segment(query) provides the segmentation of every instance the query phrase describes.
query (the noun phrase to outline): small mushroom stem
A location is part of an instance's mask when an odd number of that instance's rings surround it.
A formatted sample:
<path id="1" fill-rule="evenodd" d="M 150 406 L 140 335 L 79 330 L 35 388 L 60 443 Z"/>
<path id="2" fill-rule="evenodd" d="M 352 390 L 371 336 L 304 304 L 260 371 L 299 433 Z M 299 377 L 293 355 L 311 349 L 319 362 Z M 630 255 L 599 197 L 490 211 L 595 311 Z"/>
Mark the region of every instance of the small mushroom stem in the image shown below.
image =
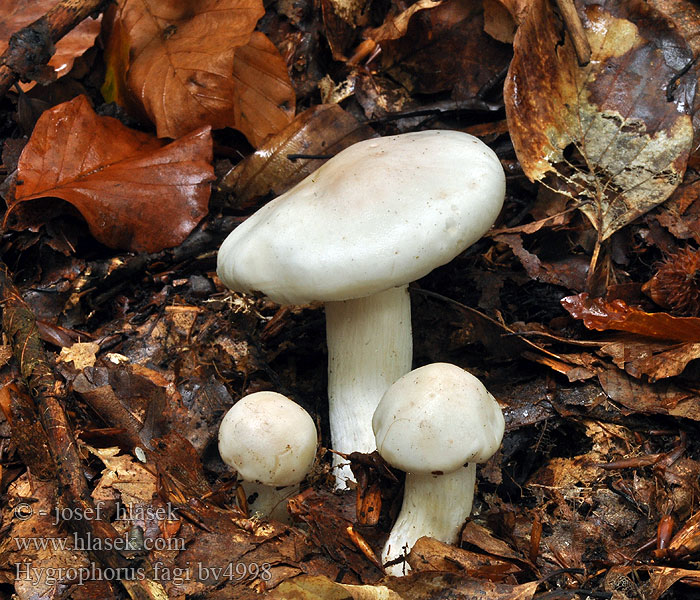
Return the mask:
<path id="1" fill-rule="evenodd" d="M 325 306 L 327 327 L 329 416 L 333 449 L 343 453 L 360 452 L 369 453 L 377 449 L 372 426 L 373 413 L 386 390 L 399 378 L 411 370 L 412 356 L 412 338 L 410 302 L 407 286 L 400 286 L 366 297 L 345 301 L 327 302 Z M 348 466 L 338 467 L 336 478 L 338 488 L 344 488 L 346 480 L 355 481 Z"/>
<path id="2" fill-rule="evenodd" d="M 249 503 L 248 508 L 251 516 L 257 512 L 266 518 L 270 518 L 285 523 L 290 524 L 292 520 L 287 508 L 287 500 L 299 492 L 299 484 L 280 487 L 276 487 L 254 482 L 243 481 L 242 485 Z"/>
<path id="3" fill-rule="evenodd" d="M 456 471 L 440 475 L 408 473 L 406 475 L 402 508 L 382 552 L 383 563 L 395 560 L 407 554 L 419 538 L 428 536 L 446 543 L 455 543 L 460 530 L 471 511 L 473 499 L 476 474 L 476 463 L 470 463 Z M 388 575 L 401 576 L 410 569 L 407 563 L 400 562 L 385 568 Z"/>

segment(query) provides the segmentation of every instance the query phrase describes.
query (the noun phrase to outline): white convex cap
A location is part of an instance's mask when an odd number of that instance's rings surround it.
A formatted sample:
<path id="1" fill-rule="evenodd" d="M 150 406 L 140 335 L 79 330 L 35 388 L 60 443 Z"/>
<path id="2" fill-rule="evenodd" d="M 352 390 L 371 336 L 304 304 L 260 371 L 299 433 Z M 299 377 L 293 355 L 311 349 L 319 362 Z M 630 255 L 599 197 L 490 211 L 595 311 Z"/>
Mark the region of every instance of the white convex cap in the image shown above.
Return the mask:
<path id="1" fill-rule="evenodd" d="M 226 413 L 219 430 L 219 452 L 224 462 L 236 469 L 241 479 L 278 487 L 296 484 L 302 481 L 312 467 L 316 452 L 317 434 L 314 422 L 308 413 L 295 402 L 276 392 L 265 391 L 251 394 L 242 398 Z"/>
<path id="2" fill-rule="evenodd" d="M 434 363 L 414 370 L 397 380 L 384 395 L 375 411 L 372 423 L 379 453 L 392 466 L 409 473 L 449 473 L 469 463 L 485 463 L 497 450 L 501 443 L 505 426 L 503 414 L 497 402 L 478 379 L 466 371 L 454 365 L 445 363 Z"/>
<path id="3" fill-rule="evenodd" d="M 451 260 L 481 237 L 491 227 L 502 207 L 505 191 L 505 176 L 498 158 L 490 148 L 473 136 L 458 131 L 432 130 L 362 141 L 343 150 L 290 190 L 267 204 L 235 229 L 224 242 L 218 254 L 218 275 L 227 288 L 242 292 L 260 291 L 282 305 L 347 300 L 366 296 L 414 281 Z"/>

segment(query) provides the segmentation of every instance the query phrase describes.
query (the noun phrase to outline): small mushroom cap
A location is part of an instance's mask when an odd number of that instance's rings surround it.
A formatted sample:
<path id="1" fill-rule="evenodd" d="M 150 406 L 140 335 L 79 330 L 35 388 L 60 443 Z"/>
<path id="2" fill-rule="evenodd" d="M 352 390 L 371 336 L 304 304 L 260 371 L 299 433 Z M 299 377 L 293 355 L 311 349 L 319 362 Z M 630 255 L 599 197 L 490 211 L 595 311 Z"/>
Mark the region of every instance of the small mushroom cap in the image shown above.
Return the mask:
<path id="1" fill-rule="evenodd" d="M 448 262 L 481 237 L 491 227 L 502 207 L 505 190 L 505 178 L 501 164 L 491 149 L 475 137 L 461 132 L 434 130 L 366 140 L 346 148 L 290 190 L 267 204 L 235 229 L 224 242 L 218 254 L 218 276 L 227 287 L 241 292 L 260 291 L 278 303 L 285 304 L 345 300 L 366 296 L 419 279 L 437 267 Z"/>
<path id="2" fill-rule="evenodd" d="M 300 483 L 311 469 L 315 457 L 317 442 L 317 434 L 314 422 L 308 413 L 296 403 L 279 393 L 265 391 L 251 394 L 240 399 L 225 415 L 219 428 L 219 452 L 224 462 L 235 468 L 243 480 L 274 486 L 286 486 Z"/>
<path id="3" fill-rule="evenodd" d="M 486 462 L 500 446 L 504 431 L 504 418 L 499 405 L 478 379 L 460 367 L 445 363 L 433 363 L 410 372 L 399 379 L 387 390 L 374 413 L 373 426 L 379 453 L 390 465 L 410 473 L 451 472 L 471 462 Z"/>

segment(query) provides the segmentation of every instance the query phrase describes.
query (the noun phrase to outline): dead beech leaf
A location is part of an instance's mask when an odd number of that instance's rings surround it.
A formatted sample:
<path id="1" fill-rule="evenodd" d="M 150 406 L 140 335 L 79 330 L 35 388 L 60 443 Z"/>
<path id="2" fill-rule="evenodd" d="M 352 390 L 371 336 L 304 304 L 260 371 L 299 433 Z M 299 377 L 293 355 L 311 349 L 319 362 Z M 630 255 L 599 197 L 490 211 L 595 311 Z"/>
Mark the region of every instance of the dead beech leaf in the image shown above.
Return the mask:
<path id="1" fill-rule="evenodd" d="M 411 573 L 402 577 L 391 578 L 384 584 L 399 595 L 404 600 L 435 600 L 448 598 L 452 600 L 472 600 L 476 598 L 487 600 L 531 600 L 539 584 L 537 580 L 519 585 L 511 585 L 503 583 L 495 583 L 458 574 L 434 572 L 427 572 Z"/>
<path id="2" fill-rule="evenodd" d="M 434 93 L 451 90 L 454 101 L 475 99 L 482 88 L 494 80 L 509 64 L 512 54 L 511 47 L 497 41 L 483 31 L 483 11 L 480 2 L 466 2 L 459 0 L 447 0 L 438 4 L 412 5 L 424 9 L 407 15 L 408 21 L 402 23 L 400 30 L 390 26 L 381 34 L 390 36 L 381 42 L 383 63 L 393 79 L 399 82 L 411 92 Z M 404 33 L 395 39 L 397 33 Z"/>
<path id="3" fill-rule="evenodd" d="M 324 576 L 299 575 L 282 583 L 267 595 L 274 600 L 393 600 L 402 600 L 401 596 L 384 586 L 360 585 L 340 584 Z"/>
<path id="4" fill-rule="evenodd" d="M 386 21 L 380 26 L 373 29 L 369 29 L 364 36 L 377 42 L 397 39 L 405 35 L 411 18 L 416 12 L 436 7 L 442 4 L 442 0 L 420 0 L 399 14 L 394 17 L 388 17 Z"/>
<path id="5" fill-rule="evenodd" d="M 246 136 L 253 146 L 259 146 L 269 135 L 277 133 L 287 126 L 294 116 L 295 110 L 295 93 L 288 74 L 285 61 L 273 43 L 261 32 L 253 32 L 248 43 L 237 50 L 235 56 L 233 70 L 235 106 L 235 120 L 227 125 L 237 128 Z"/>
<path id="6" fill-rule="evenodd" d="M 598 379 L 607 396 L 615 402 L 623 406 L 628 411 L 644 414 L 659 414 L 685 418 L 700 422 L 700 405 L 694 392 L 682 389 L 671 382 L 663 381 L 652 384 L 633 379 L 613 366 L 598 374 Z"/>
<path id="7" fill-rule="evenodd" d="M 627 339 L 603 344 L 600 349 L 601 354 L 611 356 L 615 365 L 621 368 L 634 377 L 639 378 L 645 375 L 653 381 L 681 374 L 692 360 L 700 358 L 700 343 L 683 343 L 679 344 L 660 341 L 656 343 L 651 343 L 647 340 L 641 341 L 631 341 Z"/>
<path id="8" fill-rule="evenodd" d="M 33 133 L 20 158 L 18 169 L 18 182 L 14 199 L 10 200 L 6 223 L 11 216 L 14 228 L 26 228 L 41 223 L 44 215 L 34 215 L 25 206 L 31 200 L 50 197 L 59 198 L 73 205 L 85 218 L 94 237 L 108 246 L 138 251 L 154 252 L 180 244 L 208 211 L 209 183 L 213 178 L 211 134 L 208 128 L 203 128 L 167 145 L 153 137 L 127 128 L 115 119 L 96 115 L 85 96 L 79 97 L 45 112 L 38 121 Z"/>
<path id="9" fill-rule="evenodd" d="M 247 43 L 259 18 L 264 14 L 261 0 L 185 0 L 177 2 L 158 2 L 154 0 L 120 0 L 118 18 L 130 41 L 130 50 L 127 80 L 130 91 L 156 125 L 158 136 L 176 138 L 204 125 L 211 125 L 213 129 L 236 125 L 234 118 L 234 81 L 232 77 L 235 51 Z M 118 68 L 119 62 L 107 62 Z"/>
<path id="10" fill-rule="evenodd" d="M 304 159 L 290 160 L 287 156 L 297 154 L 330 156 L 359 141 L 377 136 L 367 124 L 361 124 L 352 116 L 336 104 L 315 106 L 298 115 L 286 128 L 272 137 L 258 150 L 247 157 L 222 179 L 221 189 L 233 192 L 236 207 L 243 208 L 252 206 L 255 200 L 270 194 L 276 196 L 283 193 L 319 167 L 324 159 Z"/>
<path id="11" fill-rule="evenodd" d="M 515 38 L 514 53 L 504 91 L 509 128 L 518 157 L 527 176 L 534 181 L 553 175 L 552 185 L 578 200 L 579 206 L 598 231 L 600 241 L 665 200 L 677 186 L 683 177 L 692 143 L 693 131 L 690 114 L 697 81 L 692 74 L 682 74 L 693 58 L 691 50 L 679 31 L 660 13 L 641 0 L 617 1 L 581 0 L 575 2 L 593 53 L 589 64 L 579 68 L 573 46 L 548 0 L 535 0 Z"/>
<path id="12" fill-rule="evenodd" d="M 481 579 L 492 581 L 502 581 L 510 575 L 518 573 L 522 570 L 511 562 L 459 548 L 428 537 L 422 537 L 415 543 L 410 552 L 407 559 L 412 571 L 435 571 L 460 573 Z"/>
<path id="13" fill-rule="evenodd" d="M 561 301 L 562 306 L 575 318 L 582 319 L 587 328 L 600 331 L 613 330 L 624 331 L 653 338 L 689 342 L 700 342 L 700 318 L 690 317 L 675 317 L 665 313 L 647 313 L 639 309 L 629 306 L 622 300 L 607 301 L 601 298 L 590 298 L 586 292 L 577 295 L 565 297 Z"/>
<path id="14" fill-rule="evenodd" d="M 53 70 L 56 76 L 60 77 L 68 73 L 71 69 L 75 59 L 79 57 L 94 45 L 95 40 L 100 33 L 101 19 L 88 17 L 62 38 L 55 45 L 55 51 L 48 64 Z M 4 0 L 0 5 L 0 56 L 7 49 L 10 37 L 14 33 L 38 19 L 56 5 L 56 0 Z M 31 85 L 22 84 L 23 89 L 29 89 Z"/>

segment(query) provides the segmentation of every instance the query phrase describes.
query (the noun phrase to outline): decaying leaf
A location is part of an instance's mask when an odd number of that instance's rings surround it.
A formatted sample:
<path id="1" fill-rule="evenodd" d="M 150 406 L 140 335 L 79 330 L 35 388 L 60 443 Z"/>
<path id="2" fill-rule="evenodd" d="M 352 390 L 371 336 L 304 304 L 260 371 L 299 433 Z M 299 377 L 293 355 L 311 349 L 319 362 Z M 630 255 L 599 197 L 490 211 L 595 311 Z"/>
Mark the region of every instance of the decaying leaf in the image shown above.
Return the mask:
<path id="1" fill-rule="evenodd" d="M 580 68 L 571 41 L 549 1 L 535 0 L 516 36 L 514 47 L 515 55 L 510 67 L 504 93 L 511 137 L 525 174 L 532 180 L 542 180 L 550 173 L 553 177 L 552 185 L 575 198 L 579 206 L 597 229 L 601 242 L 637 217 L 664 201 L 681 182 L 694 136 L 690 114 L 697 80 L 683 71 L 693 60 L 692 52 L 683 37 L 663 15 L 641 0 L 625 2 L 579 0 L 576 5 L 592 50 L 589 64 Z"/>
<path id="2" fill-rule="evenodd" d="M 483 31 L 483 13 L 480 2 L 464 2 L 460 0 L 447 0 L 438 4 L 425 2 L 413 4 L 397 22 L 389 21 L 376 30 L 369 33 L 382 44 L 383 65 L 394 79 L 400 82 L 409 90 L 421 93 L 434 93 L 450 90 L 454 101 L 466 101 L 476 98 L 483 87 L 490 85 L 507 66 L 511 58 L 511 47 L 495 40 Z"/>
<path id="3" fill-rule="evenodd" d="M 408 556 L 407 560 L 413 571 L 436 571 L 462 573 L 480 579 L 497 582 L 505 580 L 508 576 L 521 572 L 520 568 L 512 563 L 497 558 L 463 549 L 426 537 L 422 537 L 415 543 Z"/>
<path id="4" fill-rule="evenodd" d="M 632 379 L 631 377 L 615 368 L 611 368 L 597 375 L 603 389 L 609 398 L 633 412 L 669 415 L 700 421 L 700 405 L 694 392 L 683 389 L 669 382 L 659 382 L 652 384 Z"/>
<path id="5" fill-rule="evenodd" d="M 53 70 L 57 78 L 69 73 L 75 60 L 91 48 L 100 32 L 100 24 L 101 18 L 94 18 L 88 17 L 55 44 L 55 51 L 48 64 Z M 5 53 L 11 35 L 43 16 L 56 5 L 56 0 L 4 0 L 0 6 L 0 54 Z M 22 85 L 25 90 L 32 86 Z"/>
<path id="6" fill-rule="evenodd" d="M 377 42 L 397 39 L 405 35 L 411 18 L 416 12 L 437 7 L 442 3 L 442 0 L 419 0 L 408 8 L 395 17 L 390 17 L 378 28 L 368 30 L 365 34 L 365 36 Z"/>
<path id="7" fill-rule="evenodd" d="M 692 342 L 700 342 L 700 318 L 694 317 L 675 317 L 665 313 L 647 313 L 637 308 L 631 307 L 621 300 L 607 301 L 601 298 L 590 298 L 586 292 L 573 296 L 566 297 L 561 300 L 562 305 L 575 318 L 582 319 L 587 328 L 600 331 L 611 330 L 618 330 L 659 339 Z"/>
<path id="8" fill-rule="evenodd" d="M 289 189 L 320 166 L 323 159 L 290 158 L 290 155 L 331 156 L 352 144 L 377 135 L 368 125 L 363 125 L 337 104 L 315 106 L 300 114 L 283 131 L 267 140 L 265 145 L 242 161 L 222 179 L 221 189 L 233 192 L 235 207 L 244 208 L 252 206 L 255 200 L 270 195 L 277 196 Z"/>
<path id="9" fill-rule="evenodd" d="M 84 342 L 80 343 L 76 343 L 69 347 L 63 347 L 59 356 L 59 361 L 68 362 L 72 362 L 75 369 L 80 370 L 86 367 L 91 367 L 95 365 L 96 355 L 100 348 L 99 344 L 92 342 Z"/>
<path id="10" fill-rule="evenodd" d="M 402 600 L 402 597 L 385 586 L 339 584 L 326 577 L 303 575 L 284 582 L 269 594 L 269 598 L 276 600 Z"/>
<path id="11" fill-rule="evenodd" d="M 14 228 L 34 227 L 46 220 L 45 208 L 36 215 L 27 201 L 43 198 L 60 198 L 73 205 L 86 220 L 94 237 L 109 247 L 151 252 L 180 244 L 208 211 L 209 183 L 213 178 L 211 134 L 208 128 L 203 128 L 167 145 L 152 136 L 128 129 L 115 119 L 96 115 L 85 96 L 81 96 L 45 112 L 38 122 L 31 138 L 20 157 L 16 192 L 5 219 L 6 225 L 10 217 Z"/>

